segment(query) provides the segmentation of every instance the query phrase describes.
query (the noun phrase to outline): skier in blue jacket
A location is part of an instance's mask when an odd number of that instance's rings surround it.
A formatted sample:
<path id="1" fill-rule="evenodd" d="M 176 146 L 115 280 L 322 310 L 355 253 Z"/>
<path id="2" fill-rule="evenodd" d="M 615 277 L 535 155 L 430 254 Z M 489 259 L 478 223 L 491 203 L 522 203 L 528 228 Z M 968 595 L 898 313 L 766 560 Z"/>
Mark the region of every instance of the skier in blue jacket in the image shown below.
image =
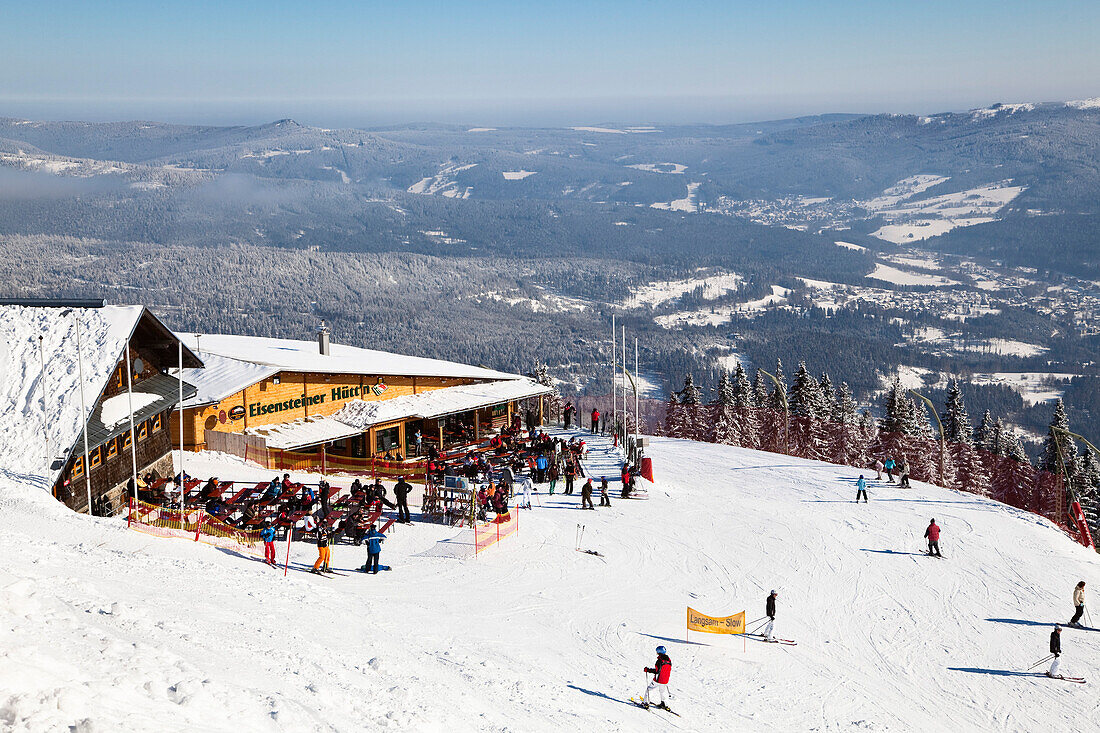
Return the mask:
<path id="1" fill-rule="evenodd" d="M 373 574 L 377 574 L 379 567 L 379 560 L 382 543 L 386 539 L 382 532 L 378 532 L 376 524 L 372 524 L 365 538 L 367 542 L 368 550 L 368 560 L 361 570 Z"/>
<path id="2" fill-rule="evenodd" d="M 275 528 L 266 522 L 264 527 L 260 533 L 261 538 L 264 542 L 265 562 L 272 566 L 276 566 L 275 553 L 275 547 L 274 542 L 276 534 Z"/>
<path id="3" fill-rule="evenodd" d="M 867 492 L 867 484 L 863 475 L 860 475 L 856 483 L 857 487 L 857 493 L 856 502 L 858 504 L 861 494 L 865 503 L 868 503 Z"/>
<path id="4" fill-rule="evenodd" d="M 546 471 L 548 467 L 548 461 L 545 455 L 540 453 L 536 460 L 537 475 L 535 481 L 537 483 L 545 483 L 546 479 Z"/>

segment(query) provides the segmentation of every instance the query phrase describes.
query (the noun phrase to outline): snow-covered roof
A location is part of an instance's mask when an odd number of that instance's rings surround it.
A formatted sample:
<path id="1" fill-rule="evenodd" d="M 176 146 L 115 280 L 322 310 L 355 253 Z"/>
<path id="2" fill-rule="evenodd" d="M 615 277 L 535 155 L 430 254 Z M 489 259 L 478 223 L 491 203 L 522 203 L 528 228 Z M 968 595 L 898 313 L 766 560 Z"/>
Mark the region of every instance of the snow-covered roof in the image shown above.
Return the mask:
<path id="1" fill-rule="evenodd" d="M 246 434 L 264 437 L 268 447 L 284 450 L 291 450 L 313 446 L 361 434 L 362 429 L 348 425 L 331 417 L 315 416 L 316 417 L 301 418 L 291 422 L 246 429 Z"/>
<path id="2" fill-rule="evenodd" d="M 221 395 L 217 399 L 227 396 L 277 371 L 348 374 L 504 380 L 521 379 L 519 375 L 448 361 L 392 353 L 332 343 L 329 355 L 321 355 L 317 342 L 273 338 L 215 334 L 182 334 L 177 335 L 208 364 L 214 362 L 205 358 L 213 355 L 272 369 L 268 374 L 257 376 L 262 371 L 249 371 L 239 365 L 224 363 L 211 374 L 211 384 L 206 384 L 206 377 L 198 373 L 185 373 L 184 380 L 198 387 L 200 395 Z M 209 404 L 199 401 L 197 396 L 194 404 Z"/>
<path id="3" fill-rule="evenodd" d="M 196 386 L 198 391 L 194 397 L 184 401 L 184 407 L 195 407 L 214 404 L 250 385 L 279 373 L 280 368 L 227 357 L 204 351 L 203 360 L 205 368 L 184 368 L 183 381 Z M 173 369 L 169 372 L 175 376 L 177 370 Z"/>
<path id="4" fill-rule="evenodd" d="M 549 393 L 553 390 L 526 377 L 512 380 L 449 387 L 382 400 L 352 400 L 334 415 L 337 420 L 362 430 L 371 426 L 409 417 L 425 418 L 429 419 Z"/>
<path id="5" fill-rule="evenodd" d="M 84 399 L 87 410 L 92 410 L 144 311 L 143 306 L 108 306 L 100 308 L 76 308 L 0 306 L 0 473 L 39 483 L 45 488 L 51 486 L 64 466 L 64 459 L 80 434 L 83 426 L 76 342 L 77 318 L 80 322 Z M 40 335 L 45 363 L 44 381 L 38 342 Z M 45 435 L 49 436 L 50 456 L 45 455 Z M 43 387 L 46 400 L 46 413 L 43 421 Z"/>

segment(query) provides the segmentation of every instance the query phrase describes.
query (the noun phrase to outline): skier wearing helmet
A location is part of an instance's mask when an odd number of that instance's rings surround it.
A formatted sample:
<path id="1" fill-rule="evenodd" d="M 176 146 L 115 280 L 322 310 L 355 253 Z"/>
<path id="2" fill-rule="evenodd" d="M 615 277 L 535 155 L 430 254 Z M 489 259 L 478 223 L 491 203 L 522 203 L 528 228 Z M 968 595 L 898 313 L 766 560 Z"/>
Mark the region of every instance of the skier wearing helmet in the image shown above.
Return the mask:
<path id="1" fill-rule="evenodd" d="M 653 675 L 652 679 L 649 683 L 643 699 L 642 707 L 648 709 L 651 702 L 651 694 L 655 689 L 659 694 L 661 702 L 656 707 L 672 712 L 666 703 L 669 698 L 668 684 L 671 673 L 672 664 L 664 646 L 657 646 L 656 651 L 658 656 L 654 666 L 645 668 L 645 673 Z"/>
<path id="2" fill-rule="evenodd" d="M 766 614 L 768 621 L 763 634 L 765 640 L 770 641 L 774 640 L 774 630 L 776 611 L 776 605 L 777 591 L 773 589 L 766 600 Z"/>

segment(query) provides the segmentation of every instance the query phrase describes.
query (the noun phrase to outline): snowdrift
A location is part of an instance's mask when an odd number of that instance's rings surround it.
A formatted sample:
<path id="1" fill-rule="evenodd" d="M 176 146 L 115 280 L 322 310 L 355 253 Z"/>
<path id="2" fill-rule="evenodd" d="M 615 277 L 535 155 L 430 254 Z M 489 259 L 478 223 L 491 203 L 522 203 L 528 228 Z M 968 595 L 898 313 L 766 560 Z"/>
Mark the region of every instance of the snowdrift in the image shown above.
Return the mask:
<path id="1" fill-rule="evenodd" d="M 397 529 L 382 552 L 394 571 L 370 577 L 353 572 L 365 559 L 365 549 L 339 545 L 332 551 L 336 577 L 314 577 L 300 570 L 316 556 L 312 547 L 295 545 L 289 578 L 233 551 L 128 532 L 120 522 L 51 510 L 32 486 L 0 478 L 0 509 L 8 521 L 0 538 L 5 565 L 0 571 L 0 721 L 5 729 L 277 731 L 328 730 L 505 731 L 770 730 L 1078 730 L 1100 713 L 1091 687 L 1017 674 L 1045 655 L 1050 623 L 1069 620 L 1072 586 L 1085 579 L 1092 597 L 1100 562 L 1043 519 L 981 498 L 915 483 L 910 491 L 871 482 L 869 504 L 853 504 L 858 470 L 723 446 L 654 438 L 651 450 L 659 480 L 644 503 L 612 499 L 612 508 L 580 512 L 579 496 L 557 497 L 524 514 L 522 531 L 470 561 L 421 554 L 455 532 L 429 524 Z M 701 634 L 684 643 L 685 606 L 716 616 L 746 610 L 749 620 L 759 618 L 770 589 L 779 590 L 778 635 L 799 641 L 793 647 Z M 626 701 L 641 692 L 656 644 L 667 645 L 674 664 L 671 685 L 679 718 L 635 708 Z M 1100 655 L 1100 632 L 1065 631 L 1063 672 L 1092 678 Z M 188 465 L 240 480 L 267 476 L 236 461 L 205 456 Z M 923 556 L 921 534 L 932 516 L 943 529 L 943 561 Z M 584 547 L 602 552 L 603 558 L 574 551 L 578 522 L 586 525 Z"/>

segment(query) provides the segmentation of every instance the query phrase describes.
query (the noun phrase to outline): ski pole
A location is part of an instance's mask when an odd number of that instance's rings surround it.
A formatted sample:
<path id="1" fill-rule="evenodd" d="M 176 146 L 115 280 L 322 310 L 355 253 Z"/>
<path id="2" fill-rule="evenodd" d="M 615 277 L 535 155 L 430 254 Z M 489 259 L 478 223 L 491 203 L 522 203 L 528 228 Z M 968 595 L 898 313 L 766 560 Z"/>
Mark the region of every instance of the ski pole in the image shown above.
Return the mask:
<path id="1" fill-rule="evenodd" d="M 1040 660 L 1032 665 L 1028 669 L 1029 671 L 1053 658 L 1056 655 L 1051 654 L 1044 658 Z"/>
<path id="2" fill-rule="evenodd" d="M 581 524 L 581 530 L 580 541 L 578 544 L 578 549 L 583 543 L 583 536 L 585 529 L 585 525 Z"/>
<path id="3" fill-rule="evenodd" d="M 1089 626 L 1092 627 L 1094 626 L 1093 621 L 1092 623 L 1091 615 L 1088 610 L 1087 605 L 1084 609 L 1085 611 L 1085 615 L 1088 620 Z"/>

